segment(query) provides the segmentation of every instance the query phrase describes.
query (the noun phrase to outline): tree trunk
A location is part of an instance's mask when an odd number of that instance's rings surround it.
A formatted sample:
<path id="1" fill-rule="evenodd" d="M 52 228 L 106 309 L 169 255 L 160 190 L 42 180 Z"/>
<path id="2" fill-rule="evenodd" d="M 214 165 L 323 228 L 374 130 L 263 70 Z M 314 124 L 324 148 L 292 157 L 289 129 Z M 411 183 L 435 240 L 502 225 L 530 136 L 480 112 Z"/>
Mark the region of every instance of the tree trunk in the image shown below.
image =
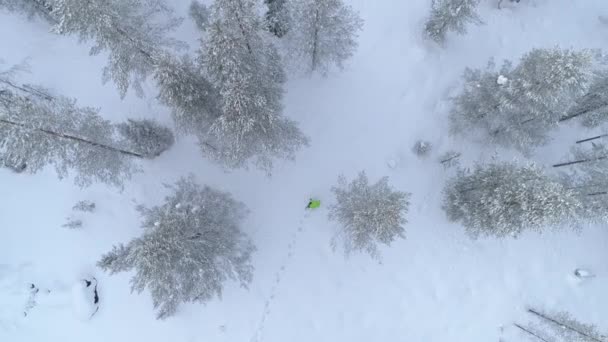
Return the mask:
<path id="1" fill-rule="evenodd" d="M 241 19 L 238 11 L 235 11 L 235 15 L 237 19 L 238 24 L 246 44 L 247 49 L 250 54 L 253 54 L 253 52 L 250 44 L 247 38 L 247 36 L 245 28 L 243 27 Z M 241 0 L 237 0 L 239 10 L 242 10 L 242 5 Z"/>
<path id="2" fill-rule="evenodd" d="M 602 156 L 600 157 L 588 159 L 583 159 L 561 163 L 556 164 L 552 165 L 554 168 L 566 166 L 577 164 L 593 161 L 597 161 L 607 159 L 608 157 L 608 156 Z"/>
<path id="3" fill-rule="evenodd" d="M 514 326 L 525 332 L 530 335 L 541 341 L 546 342 L 550 342 L 550 341 L 540 336 L 538 333 L 534 332 L 531 330 L 516 323 L 514 323 Z"/>
<path id="4" fill-rule="evenodd" d="M 585 139 L 576 141 L 576 145 L 577 144 L 594 140 L 602 138 L 608 136 L 608 134 L 602 134 L 597 136 Z"/>
<path id="5" fill-rule="evenodd" d="M 318 46 L 319 22 L 318 24 L 319 18 L 319 9 L 316 9 L 315 12 L 314 28 L 313 37 L 313 43 L 312 60 L 311 71 L 315 71 L 317 67 L 318 59 Z"/>

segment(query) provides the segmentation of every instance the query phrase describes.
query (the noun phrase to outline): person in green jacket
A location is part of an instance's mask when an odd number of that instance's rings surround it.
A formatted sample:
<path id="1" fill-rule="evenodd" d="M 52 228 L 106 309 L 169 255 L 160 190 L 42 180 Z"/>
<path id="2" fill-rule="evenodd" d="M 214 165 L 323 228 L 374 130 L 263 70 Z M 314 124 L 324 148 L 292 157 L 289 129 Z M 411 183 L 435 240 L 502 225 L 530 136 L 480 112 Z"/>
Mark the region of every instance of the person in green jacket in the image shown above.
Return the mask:
<path id="1" fill-rule="evenodd" d="M 315 209 L 320 207 L 321 203 L 321 201 L 320 200 L 311 198 L 309 201 L 308 206 L 307 204 L 306 209 Z"/>

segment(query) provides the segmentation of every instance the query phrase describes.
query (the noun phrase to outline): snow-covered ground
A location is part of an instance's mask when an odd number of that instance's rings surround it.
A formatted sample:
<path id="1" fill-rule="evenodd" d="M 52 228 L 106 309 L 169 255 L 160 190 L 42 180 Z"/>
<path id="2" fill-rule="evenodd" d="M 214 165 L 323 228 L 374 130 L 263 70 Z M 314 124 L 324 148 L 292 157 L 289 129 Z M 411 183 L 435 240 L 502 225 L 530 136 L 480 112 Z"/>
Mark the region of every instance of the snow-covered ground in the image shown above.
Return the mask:
<path id="1" fill-rule="evenodd" d="M 0 169 L 0 341 L 96 342 L 119 341 L 264 341 L 268 342 L 377 341 L 523 341 L 513 322 L 527 323 L 527 306 L 570 312 L 582 321 L 608 329 L 608 230 L 603 226 L 585 226 L 581 233 L 563 232 L 523 235 L 518 240 L 470 239 L 461 226 L 448 223 L 440 207 L 441 187 L 451 171 L 443 169 L 436 160 L 440 153 L 453 149 L 463 152 L 465 164 L 493 157 L 494 149 L 449 138 L 447 132 L 448 96 L 457 90 L 464 67 L 484 67 L 489 57 L 514 59 L 534 47 L 608 48 L 608 27 L 597 18 L 608 13 L 608 0 L 522 0 L 518 5 L 498 11 L 494 0 L 483 1 L 480 13 L 486 25 L 471 28 L 466 36 L 450 35 L 444 49 L 421 39 L 422 24 L 429 8 L 429 0 L 351 0 L 365 21 L 358 51 L 344 72 L 331 73 L 328 77 L 290 78 L 285 112 L 298 121 L 313 143 L 298 154 L 297 162 L 279 162 L 271 179 L 255 170 L 226 173 L 200 156 L 191 138 L 182 138 L 170 151 L 144 165 L 145 172 L 135 177 L 122 192 L 100 185 L 79 189 L 68 180 L 58 181 L 51 170 L 33 176 Z M 162 185 L 189 173 L 194 173 L 199 181 L 231 192 L 251 210 L 244 229 L 256 243 L 254 280 L 248 291 L 231 282 L 225 287 L 224 298 L 205 305 L 184 303 L 174 317 L 157 322 L 148 293 L 130 294 L 129 273 L 110 276 L 95 268 L 95 263 L 111 246 L 141 234 L 135 204 L 158 205 L 167 191 Z M 0 12 L 0 58 L 10 65 L 29 57 L 32 73 L 23 75 L 20 81 L 38 83 L 78 100 L 81 105 L 99 107 L 103 116 L 117 121 L 129 117 L 153 117 L 170 124 L 169 111 L 156 103 L 153 86 L 146 87 L 147 97 L 141 99 L 130 94 L 122 101 L 112 84 L 101 85 L 101 70 L 106 56 L 88 57 L 88 48 L 73 38 L 50 34 L 45 24 Z M 329 243 L 335 229 L 323 209 L 305 215 L 303 208 L 310 196 L 319 196 L 325 205 L 332 200 L 330 190 L 341 172 L 350 178 L 365 169 L 372 180 L 388 175 L 392 185 L 413 194 L 406 239 L 382 249 L 382 264 L 362 254 L 345 259 L 340 250 L 333 252 Z M 82 320 L 74 315 L 74 297 L 69 289 L 89 275 L 97 278 L 101 306 L 92 320 Z M 97 203 L 96 212 L 83 214 L 84 229 L 76 230 L 62 228 L 75 202 L 88 199 Z M 558 143 L 532 157 L 543 164 L 556 160 L 566 151 Z M 421 160 L 410 151 L 413 143 L 421 138 L 434 144 L 431 155 Z M 34 307 L 23 315 L 32 297 L 28 286 L 33 283 L 40 289 Z M 579 267 L 596 274 L 582 282 L 572 274 Z M 189 25 L 180 30 L 192 42 L 195 36 Z M 179 0 L 177 5 L 184 15 L 189 1 Z"/>

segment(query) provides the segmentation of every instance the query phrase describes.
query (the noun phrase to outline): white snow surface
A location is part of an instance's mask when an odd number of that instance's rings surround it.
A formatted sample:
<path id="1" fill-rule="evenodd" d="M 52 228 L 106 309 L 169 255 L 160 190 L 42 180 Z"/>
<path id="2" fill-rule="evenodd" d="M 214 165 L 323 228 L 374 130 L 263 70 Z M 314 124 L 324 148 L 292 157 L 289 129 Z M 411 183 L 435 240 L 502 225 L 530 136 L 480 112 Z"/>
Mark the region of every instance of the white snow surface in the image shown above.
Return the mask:
<path id="1" fill-rule="evenodd" d="M 287 85 L 286 111 L 311 138 L 311 146 L 299 152 L 296 162 L 279 162 L 271 178 L 256 170 L 225 172 L 200 156 L 193 139 L 185 137 L 161 157 L 143 164 L 145 172 L 135 177 L 122 192 L 99 184 L 80 190 L 69 180 L 59 181 L 51 170 L 33 175 L 0 170 L 0 341 L 91 342 L 123 341 L 176 342 L 244 341 L 289 342 L 450 341 L 527 341 L 511 324 L 528 322 L 527 307 L 570 312 L 577 318 L 608 331 L 608 236 L 606 226 L 585 226 L 580 233 L 562 231 L 523 235 L 517 239 L 470 239 L 460 225 L 448 223 L 441 209 L 441 188 L 454 169 L 443 170 L 436 157 L 448 150 L 460 150 L 464 166 L 496 155 L 507 160 L 516 154 L 447 136 L 448 97 L 459 90 L 464 67 L 485 67 L 488 58 L 515 60 L 534 47 L 608 48 L 608 26 L 598 20 L 598 15 L 608 16 L 608 0 L 524 0 L 508 9 L 498 10 L 495 1 L 482 2 L 480 13 L 486 25 L 470 27 L 467 36 L 450 35 L 443 49 L 421 38 L 430 0 L 351 0 L 365 21 L 358 51 L 343 71 L 312 79 L 293 75 Z M 216 299 L 207 304 L 182 304 L 175 316 L 161 322 L 155 318 L 149 293 L 130 294 L 129 274 L 107 275 L 94 265 L 113 244 L 126 242 L 142 233 L 135 204 L 159 205 L 167 191 L 160 183 L 169 183 L 192 172 L 199 181 L 232 193 L 252 210 L 243 227 L 256 243 L 254 279 L 248 290 L 227 282 L 222 300 Z M 0 56 L 7 66 L 28 58 L 32 73 L 23 75 L 19 81 L 41 84 L 78 100 L 79 105 L 98 107 L 107 119 L 151 117 L 170 124 L 169 110 L 156 103 L 153 83 L 146 84 L 146 98 L 137 98 L 132 92 L 122 101 L 112 83 L 101 85 L 101 71 L 107 56 L 88 56 L 89 45 L 78 43 L 77 38 L 53 35 L 44 23 L 1 12 L 0 17 Z M 330 240 L 337 227 L 327 220 L 326 205 L 332 202 L 330 189 L 342 172 L 350 179 L 363 169 L 372 180 L 388 175 L 393 186 L 412 193 L 406 238 L 383 248 L 381 264 L 359 253 L 345 259 L 341 250 L 331 251 Z M 49 294 L 24 318 L 21 306 L 27 303 L 30 282 L 61 296 L 85 274 L 95 275 L 102 290 L 100 308 L 92 320 L 78 320 L 63 297 L 53 302 Z M 74 204 L 85 197 L 99 206 L 81 230 L 60 228 Z M 561 157 L 576 137 L 560 132 L 559 141 L 531 157 L 545 166 Z M 409 149 L 422 136 L 434 145 L 431 158 L 418 159 Z M 303 209 L 312 194 L 321 198 L 325 207 L 306 215 Z M 588 269 L 596 276 L 581 283 L 571 275 L 576 268 Z M 178 33 L 195 43 L 194 26 L 187 22 Z M 171 2 L 186 16 L 188 0 Z"/>

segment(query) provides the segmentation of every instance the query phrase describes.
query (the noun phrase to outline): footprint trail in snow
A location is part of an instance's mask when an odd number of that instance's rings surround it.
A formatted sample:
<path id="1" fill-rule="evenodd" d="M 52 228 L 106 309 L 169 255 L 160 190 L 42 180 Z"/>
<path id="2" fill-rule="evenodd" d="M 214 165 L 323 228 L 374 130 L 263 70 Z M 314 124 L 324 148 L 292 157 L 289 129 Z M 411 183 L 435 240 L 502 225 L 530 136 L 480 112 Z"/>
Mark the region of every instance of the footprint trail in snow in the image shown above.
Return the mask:
<path id="1" fill-rule="evenodd" d="M 278 288 L 285 273 L 286 269 L 294 254 L 294 252 L 297 241 L 304 229 L 305 220 L 310 216 L 310 211 L 307 211 L 298 223 L 296 231 L 292 235 L 287 248 L 287 253 L 285 258 L 275 275 L 275 277 L 268 297 L 265 301 L 263 312 L 255 332 L 250 341 L 253 342 L 258 342 L 262 341 L 262 335 L 266 321 L 271 311 L 271 306 L 276 297 Z"/>

